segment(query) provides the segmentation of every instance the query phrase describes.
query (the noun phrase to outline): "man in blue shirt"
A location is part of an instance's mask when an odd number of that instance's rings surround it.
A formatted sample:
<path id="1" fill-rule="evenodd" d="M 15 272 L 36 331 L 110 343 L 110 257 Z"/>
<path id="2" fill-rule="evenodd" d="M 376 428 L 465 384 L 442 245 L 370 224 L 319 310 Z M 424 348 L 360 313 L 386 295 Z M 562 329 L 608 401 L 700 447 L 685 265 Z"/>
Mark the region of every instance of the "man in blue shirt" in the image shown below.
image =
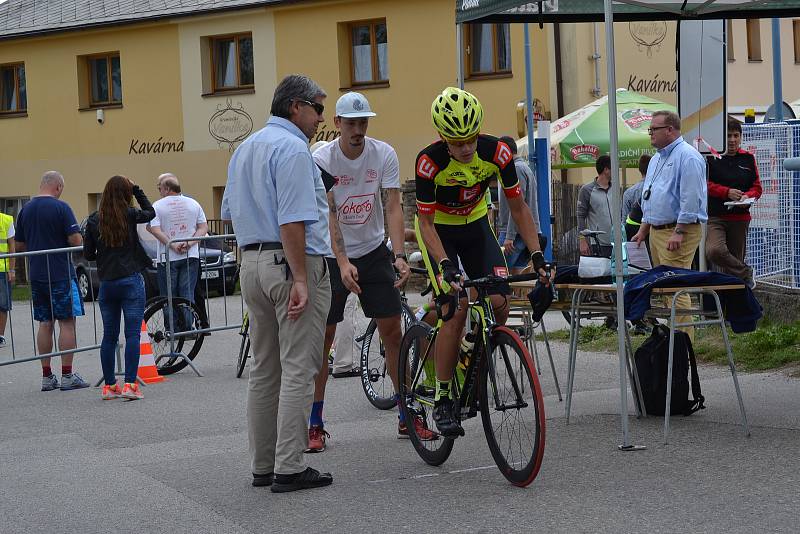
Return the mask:
<path id="1" fill-rule="evenodd" d="M 325 324 L 331 298 L 329 275 L 324 258 L 331 252 L 328 222 L 328 202 L 320 170 L 314 163 L 308 146 L 323 118 L 325 92 L 312 80 L 304 76 L 290 75 L 283 79 L 275 90 L 269 119 L 265 127 L 253 134 L 236 149 L 229 164 L 222 217 L 231 219 L 238 243 L 242 250 L 241 279 L 242 293 L 249 312 L 251 344 L 253 352 L 248 391 L 247 414 L 254 486 L 271 486 L 272 492 L 285 492 L 328 485 L 333 482 L 330 473 L 321 473 L 305 465 L 304 452 L 308 443 L 307 423 L 310 414 L 316 376 L 320 369 Z"/>
<path id="2" fill-rule="evenodd" d="M 28 277 L 31 283 L 31 295 L 34 319 L 40 324 L 37 336 L 37 347 L 40 354 L 53 353 L 53 339 L 54 319 L 59 323 L 58 347 L 60 351 L 76 348 L 75 318 L 84 314 L 83 303 L 79 296 L 75 273 L 69 253 L 30 256 Z M 23 207 L 18 216 L 16 230 L 16 248 L 18 252 L 56 249 L 82 245 L 82 239 L 77 221 L 69 205 L 59 199 L 64 189 L 64 177 L 56 171 L 48 171 L 42 177 L 38 195 L 34 197 Z M 79 389 L 89 386 L 77 373 L 72 372 L 73 353 L 66 353 L 61 356 L 62 368 L 61 385 L 51 371 L 50 358 L 41 358 L 42 372 L 42 391 Z"/>
<path id="3" fill-rule="evenodd" d="M 631 240 L 641 244 L 648 235 L 653 266 L 666 265 L 690 269 L 701 238 L 701 223 L 707 222 L 707 197 L 706 162 L 699 152 L 682 139 L 680 119 L 673 111 L 657 111 L 653 115 L 649 132 L 652 145 L 658 150 L 650 161 L 644 181 L 642 199 L 643 217 L 641 227 Z M 678 298 L 678 308 L 689 308 L 691 304 L 688 294 Z M 692 318 L 679 315 L 678 322 L 687 322 Z M 685 331 L 693 338 L 693 327 L 685 327 Z"/>

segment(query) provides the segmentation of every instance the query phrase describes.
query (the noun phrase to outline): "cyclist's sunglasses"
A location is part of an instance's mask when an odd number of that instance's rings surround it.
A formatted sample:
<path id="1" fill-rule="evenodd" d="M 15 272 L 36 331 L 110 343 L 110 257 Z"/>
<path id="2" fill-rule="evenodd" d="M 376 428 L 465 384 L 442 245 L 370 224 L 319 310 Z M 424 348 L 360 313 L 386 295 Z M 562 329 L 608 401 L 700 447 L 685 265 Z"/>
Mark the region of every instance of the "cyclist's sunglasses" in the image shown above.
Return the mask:
<path id="1" fill-rule="evenodd" d="M 302 99 L 293 99 L 297 102 L 303 103 L 313 108 L 318 115 L 322 116 L 324 111 L 324 105 L 320 103 L 310 101 Z"/>

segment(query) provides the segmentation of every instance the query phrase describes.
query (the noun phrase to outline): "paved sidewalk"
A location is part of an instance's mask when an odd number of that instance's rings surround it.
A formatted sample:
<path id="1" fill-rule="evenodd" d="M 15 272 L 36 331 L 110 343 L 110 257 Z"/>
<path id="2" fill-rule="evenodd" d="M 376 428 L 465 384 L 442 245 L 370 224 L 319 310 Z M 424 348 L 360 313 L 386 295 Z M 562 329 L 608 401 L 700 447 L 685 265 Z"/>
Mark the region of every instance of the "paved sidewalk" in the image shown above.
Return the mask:
<path id="1" fill-rule="evenodd" d="M 218 332 L 207 338 L 196 361 L 206 376 L 200 379 L 187 369 L 163 382 L 144 388 L 145 400 L 100 402 L 99 389 L 41 393 L 38 362 L 0 367 L 0 514 L 3 533 L 56 532 L 399 532 L 646 532 L 797 532 L 800 503 L 800 382 L 780 373 L 740 374 L 753 436 L 745 438 L 739 425 L 738 410 L 728 368 L 701 366 L 700 375 L 708 409 L 689 417 L 673 417 L 670 445 L 662 445 L 662 418 L 630 419 L 632 442 L 648 446 L 643 452 L 623 453 L 616 450 L 621 438 L 618 410 L 618 360 L 611 354 L 579 353 L 572 421 L 567 426 L 546 361 L 541 378 L 546 397 L 547 445 L 541 474 L 527 490 L 511 487 L 494 467 L 478 419 L 470 420 L 450 459 L 440 469 L 425 465 L 408 442 L 395 439 L 396 413 L 377 411 L 366 402 L 358 378 L 330 380 L 324 416 L 332 437 L 328 451 L 307 458 L 312 466 L 333 472 L 335 484 L 328 488 L 281 495 L 250 486 L 245 419 L 246 380 L 233 377 L 239 337 L 233 332 Z M 99 358 L 94 351 L 77 357 L 78 369 L 92 382 L 100 376 Z M 552 343 L 558 374 L 564 388 L 567 345 Z M 552 330 L 566 325 L 560 315 L 550 313 L 546 318 Z"/>

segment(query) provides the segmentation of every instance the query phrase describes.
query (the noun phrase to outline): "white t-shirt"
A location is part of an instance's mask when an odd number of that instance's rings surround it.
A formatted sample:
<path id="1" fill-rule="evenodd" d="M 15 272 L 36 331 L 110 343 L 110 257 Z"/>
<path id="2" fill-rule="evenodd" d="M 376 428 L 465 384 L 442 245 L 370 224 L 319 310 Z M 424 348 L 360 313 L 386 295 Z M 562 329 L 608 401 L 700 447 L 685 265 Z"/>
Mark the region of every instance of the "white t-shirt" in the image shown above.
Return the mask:
<path id="1" fill-rule="evenodd" d="M 198 202 L 188 197 L 181 195 L 170 195 L 153 203 L 156 215 L 150 222 L 150 227 L 158 227 L 171 239 L 192 237 L 200 224 L 206 223 L 206 217 L 202 208 Z M 165 260 L 165 246 L 159 240 L 157 261 L 162 264 Z M 199 258 L 199 245 L 195 244 L 189 249 L 188 257 Z M 170 261 L 175 261 L 187 256 L 170 251 Z"/>
<path id="2" fill-rule="evenodd" d="M 400 185 L 398 158 L 394 149 L 387 143 L 365 136 L 363 152 L 356 160 L 349 160 L 341 150 L 338 140 L 331 142 L 315 151 L 313 156 L 316 163 L 335 177 L 335 183 L 332 190 L 337 208 L 337 218 L 344 242 L 348 258 L 359 258 L 374 250 L 383 243 L 385 239 L 383 206 L 381 196 L 381 189 L 399 189 Z"/>

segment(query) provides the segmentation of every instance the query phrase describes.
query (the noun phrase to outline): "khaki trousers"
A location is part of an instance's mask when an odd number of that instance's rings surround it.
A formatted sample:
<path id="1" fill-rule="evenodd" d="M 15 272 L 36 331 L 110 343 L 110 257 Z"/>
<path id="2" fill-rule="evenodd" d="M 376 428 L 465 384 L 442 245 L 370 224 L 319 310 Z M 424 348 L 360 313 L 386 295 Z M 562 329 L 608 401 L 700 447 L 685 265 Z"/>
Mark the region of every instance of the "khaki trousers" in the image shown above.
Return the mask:
<path id="1" fill-rule="evenodd" d="M 288 319 L 287 308 L 291 284 L 286 275 L 286 265 L 280 263 L 284 258 L 282 250 L 243 251 L 241 274 L 241 287 L 249 315 L 252 357 L 248 386 L 247 413 L 252 473 L 257 474 L 295 474 L 305 470 L 304 452 L 308 444 L 308 421 L 313 400 L 314 382 L 320 368 L 319 359 L 323 346 L 325 324 L 331 298 L 329 277 L 323 256 L 306 256 L 306 263 L 309 299 L 305 311 L 295 322 Z"/>
<path id="2" fill-rule="evenodd" d="M 676 250 L 671 251 L 667 250 L 667 241 L 674 232 L 674 228 L 670 228 L 658 230 L 651 228 L 649 235 L 649 239 L 652 262 L 654 266 L 664 265 L 681 268 L 690 269 L 701 238 L 701 224 L 694 224 L 686 227 L 686 232 L 683 236 L 683 240 L 680 247 Z M 691 308 L 691 301 L 690 296 L 685 294 L 678 298 L 677 305 L 678 309 L 686 309 Z M 694 342 L 694 327 L 681 327 L 690 337 Z M 677 322 L 688 322 L 692 319 L 691 315 L 676 316 Z M 663 299 L 667 307 L 671 306 L 672 296 L 668 296 Z"/>
<path id="3" fill-rule="evenodd" d="M 752 274 L 752 269 L 744 262 L 747 236 L 750 221 L 728 221 L 720 218 L 712 217 L 708 220 L 706 242 L 706 258 L 723 272 L 744 279 L 749 278 Z"/>

